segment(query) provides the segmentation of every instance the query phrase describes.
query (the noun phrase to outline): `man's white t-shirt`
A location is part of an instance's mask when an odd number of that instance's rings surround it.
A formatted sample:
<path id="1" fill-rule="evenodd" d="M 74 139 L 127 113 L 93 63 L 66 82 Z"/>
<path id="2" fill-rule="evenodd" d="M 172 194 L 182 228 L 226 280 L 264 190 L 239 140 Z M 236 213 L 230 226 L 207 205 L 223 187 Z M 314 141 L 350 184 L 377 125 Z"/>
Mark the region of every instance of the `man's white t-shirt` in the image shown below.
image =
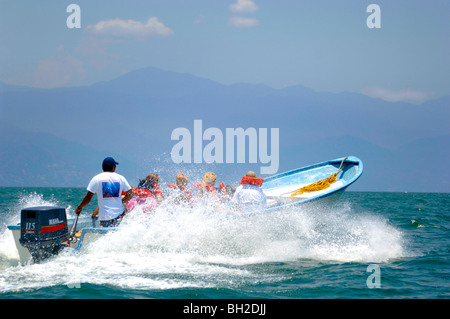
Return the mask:
<path id="1" fill-rule="evenodd" d="M 125 211 L 122 202 L 122 191 L 126 192 L 131 189 L 131 187 L 125 178 L 121 175 L 114 172 L 103 172 L 93 177 L 88 185 L 87 190 L 92 193 L 97 194 L 99 210 L 99 220 L 104 221 L 114 219 L 121 215 Z"/>
<path id="2" fill-rule="evenodd" d="M 244 184 L 238 186 L 233 196 L 232 203 L 237 204 L 241 209 L 245 211 L 249 211 L 257 209 L 261 209 L 266 207 L 266 197 L 264 193 L 260 187 L 256 185 L 248 184 Z"/>

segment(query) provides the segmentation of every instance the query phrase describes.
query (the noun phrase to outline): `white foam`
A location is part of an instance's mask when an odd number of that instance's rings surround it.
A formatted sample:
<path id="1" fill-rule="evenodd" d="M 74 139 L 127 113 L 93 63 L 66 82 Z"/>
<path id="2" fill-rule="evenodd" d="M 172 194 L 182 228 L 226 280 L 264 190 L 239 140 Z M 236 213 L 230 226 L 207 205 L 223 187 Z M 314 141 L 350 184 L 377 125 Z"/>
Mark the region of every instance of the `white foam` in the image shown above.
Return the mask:
<path id="1" fill-rule="evenodd" d="M 167 289 L 187 287 L 209 287 L 234 284 L 243 281 L 260 282 L 277 280 L 270 276 L 262 277 L 248 269 L 250 265 L 274 262 L 287 262 L 308 259 L 335 262 L 384 262 L 404 255 L 402 233 L 383 219 L 366 212 L 356 211 L 348 203 L 332 210 L 315 206 L 311 208 L 263 214 L 246 217 L 237 217 L 217 208 L 216 202 L 201 202 L 190 208 L 162 204 L 152 216 L 137 210 L 127 216 L 116 232 L 109 233 L 86 246 L 82 254 L 63 253 L 39 265 L 10 266 L 0 272 L 0 291 L 22 290 L 57 285 L 71 285 L 79 283 L 106 284 L 135 289 Z M 5 244 L 14 244 L 8 240 Z"/>

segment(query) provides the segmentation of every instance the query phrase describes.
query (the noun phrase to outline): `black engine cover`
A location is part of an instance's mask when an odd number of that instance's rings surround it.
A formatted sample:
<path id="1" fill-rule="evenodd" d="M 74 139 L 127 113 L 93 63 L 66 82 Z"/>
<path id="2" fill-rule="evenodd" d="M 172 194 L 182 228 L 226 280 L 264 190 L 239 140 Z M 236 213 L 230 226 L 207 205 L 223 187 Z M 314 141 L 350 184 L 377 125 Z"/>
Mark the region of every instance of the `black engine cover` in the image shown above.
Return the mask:
<path id="1" fill-rule="evenodd" d="M 67 220 L 65 208 L 49 206 L 41 206 L 39 207 L 34 207 L 26 208 L 21 211 L 21 232 L 20 243 L 29 250 L 35 262 L 37 262 L 58 253 L 61 248 L 69 238 L 69 233 L 67 224 Z"/>

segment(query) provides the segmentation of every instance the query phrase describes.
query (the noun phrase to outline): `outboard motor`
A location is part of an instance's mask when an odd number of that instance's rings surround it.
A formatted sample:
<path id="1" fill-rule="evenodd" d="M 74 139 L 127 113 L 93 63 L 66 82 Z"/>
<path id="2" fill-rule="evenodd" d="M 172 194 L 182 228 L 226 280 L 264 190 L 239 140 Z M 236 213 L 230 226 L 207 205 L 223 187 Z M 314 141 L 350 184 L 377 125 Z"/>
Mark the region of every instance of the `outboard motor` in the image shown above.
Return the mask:
<path id="1" fill-rule="evenodd" d="M 39 262 L 58 253 L 62 247 L 64 247 L 69 238 L 69 233 L 65 208 L 49 206 L 42 206 L 40 207 L 34 207 L 26 208 L 21 211 L 21 234 L 19 241 L 21 245 L 28 249 L 35 262 Z"/>

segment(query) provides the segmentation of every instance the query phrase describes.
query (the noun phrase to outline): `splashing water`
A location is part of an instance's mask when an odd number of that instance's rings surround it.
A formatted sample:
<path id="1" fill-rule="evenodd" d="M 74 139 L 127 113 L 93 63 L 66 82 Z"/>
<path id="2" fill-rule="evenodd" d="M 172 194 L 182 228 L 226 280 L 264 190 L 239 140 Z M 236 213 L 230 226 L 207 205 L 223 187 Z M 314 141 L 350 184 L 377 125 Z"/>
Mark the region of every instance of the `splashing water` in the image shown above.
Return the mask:
<path id="1" fill-rule="evenodd" d="M 4 231 L 0 236 L 0 257 L 8 263 L 0 266 L 0 292 L 39 288 L 48 286 L 84 283 L 115 286 L 136 289 L 167 289 L 189 287 L 224 287 L 248 283 L 257 283 L 281 280 L 283 275 L 261 274 L 252 270 L 251 266 L 257 264 L 291 262 L 306 259 L 327 262 L 384 262 L 404 255 L 402 233 L 382 218 L 363 211 L 357 211 L 347 202 L 331 209 L 316 205 L 292 210 L 246 216 L 231 214 L 210 202 L 197 203 L 192 207 L 173 205 L 168 201 L 157 208 L 154 214 L 145 214 L 142 210 L 136 209 L 125 217 L 117 231 L 107 234 L 84 246 L 82 252 L 78 254 L 66 251 L 41 264 L 17 266 L 18 258 L 12 237 Z M 37 194 L 31 194 L 18 204 L 22 207 L 58 204 L 52 200 L 45 200 Z"/>

